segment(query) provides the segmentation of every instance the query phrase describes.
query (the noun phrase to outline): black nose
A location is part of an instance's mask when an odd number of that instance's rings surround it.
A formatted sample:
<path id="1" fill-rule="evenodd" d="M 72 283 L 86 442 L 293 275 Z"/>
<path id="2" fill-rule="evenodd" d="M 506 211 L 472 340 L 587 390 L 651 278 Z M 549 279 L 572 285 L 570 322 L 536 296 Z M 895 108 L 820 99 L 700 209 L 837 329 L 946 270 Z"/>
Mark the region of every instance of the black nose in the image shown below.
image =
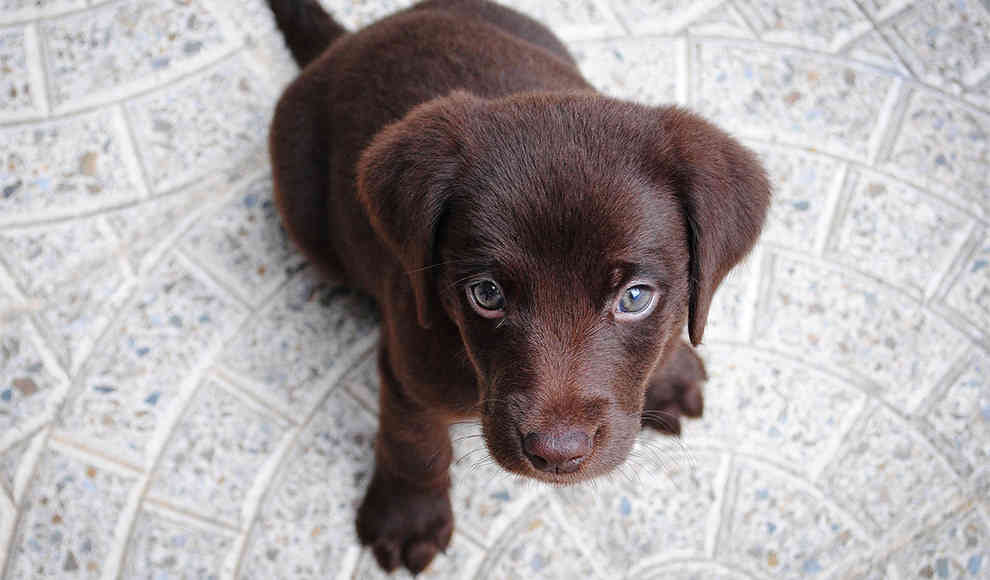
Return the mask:
<path id="1" fill-rule="evenodd" d="M 592 452 L 592 444 L 591 439 L 585 432 L 575 429 L 562 430 L 564 431 L 546 433 L 532 432 L 525 435 L 522 439 L 522 447 L 529 460 L 536 469 L 544 472 L 571 473 L 576 472 L 583 460 Z"/>

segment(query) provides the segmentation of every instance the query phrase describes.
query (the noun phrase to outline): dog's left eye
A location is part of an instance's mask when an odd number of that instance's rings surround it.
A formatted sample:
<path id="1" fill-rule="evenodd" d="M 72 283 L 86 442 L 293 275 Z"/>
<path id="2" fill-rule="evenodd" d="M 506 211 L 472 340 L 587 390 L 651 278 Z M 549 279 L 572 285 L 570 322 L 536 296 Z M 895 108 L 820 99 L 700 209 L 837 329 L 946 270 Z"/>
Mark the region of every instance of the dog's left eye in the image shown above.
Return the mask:
<path id="1" fill-rule="evenodd" d="M 636 285 L 626 289 L 617 304 L 617 309 L 619 313 L 636 315 L 645 313 L 649 309 L 653 302 L 654 290 L 650 286 L 644 285 Z"/>
<path id="2" fill-rule="evenodd" d="M 468 286 L 467 291 L 470 301 L 476 312 L 482 316 L 488 318 L 496 318 L 504 315 L 505 299 L 500 286 L 493 280 L 489 279 L 485 279 Z"/>

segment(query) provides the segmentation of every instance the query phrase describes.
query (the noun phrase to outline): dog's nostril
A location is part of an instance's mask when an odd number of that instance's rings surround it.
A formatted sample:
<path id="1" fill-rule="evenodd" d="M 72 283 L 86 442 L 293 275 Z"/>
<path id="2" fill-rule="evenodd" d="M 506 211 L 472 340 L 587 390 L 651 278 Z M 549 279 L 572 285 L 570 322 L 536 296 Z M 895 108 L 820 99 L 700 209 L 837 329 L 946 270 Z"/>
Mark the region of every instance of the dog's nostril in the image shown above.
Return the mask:
<path id="1" fill-rule="evenodd" d="M 525 453 L 536 470 L 548 472 L 571 473 L 577 470 L 582 462 L 592 452 L 592 440 L 587 434 L 580 430 L 572 429 L 567 431 L 546 433 L 532 432 L 523 437 L 522 446 Z"/>

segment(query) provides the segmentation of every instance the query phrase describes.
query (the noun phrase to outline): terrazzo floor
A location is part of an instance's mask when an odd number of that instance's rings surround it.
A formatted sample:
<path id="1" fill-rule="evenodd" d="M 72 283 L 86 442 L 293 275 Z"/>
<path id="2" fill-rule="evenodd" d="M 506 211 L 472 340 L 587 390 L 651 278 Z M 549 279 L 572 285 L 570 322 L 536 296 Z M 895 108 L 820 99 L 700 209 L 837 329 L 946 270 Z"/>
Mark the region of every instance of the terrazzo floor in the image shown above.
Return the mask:
<path id="1" fill-rule="evenodd" d="M 457 528 L 451 548 L 423 578 L 837 579 L 990 578 L 990 3 L 971 0 L 701 0 L 584 0 L 579 2 L 515 0 L 509 3 L 545 21 L 569 43 L 589 78 L 608 93 L 650 103 L 681 102 L 726 127 L 762 155 L 776 184 L 776 198 L 762 244 L 720 290 L 702 350 L 711 371 L 704 419 L 688 423 L 682 441 L 646 435 L 622 473 L 580 488 L 554 489 L 514 479 L 485 460 L 478 437 L 459 438 L 454 489 Z M 265 139 L 273 101 L 296 72 L 262 0 L 0 0 L 0 578 L 378 578 L 374 559 L 357 546 L 351 520 L 369 473 L 376 409 L 376 315 L 366 302 L 334 283 L 317 280 L 285 239 L 273 208 Z M 352 29 L 406 4 L 400 1 L 328 0 L 332 13 Z"/>

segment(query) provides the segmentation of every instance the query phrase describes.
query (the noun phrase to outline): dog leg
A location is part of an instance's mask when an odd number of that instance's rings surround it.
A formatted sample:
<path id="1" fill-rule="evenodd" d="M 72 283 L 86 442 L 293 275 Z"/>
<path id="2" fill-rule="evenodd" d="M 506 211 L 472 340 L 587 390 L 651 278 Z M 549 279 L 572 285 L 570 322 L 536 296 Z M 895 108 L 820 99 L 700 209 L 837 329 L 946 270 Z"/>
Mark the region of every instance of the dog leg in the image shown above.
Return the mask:
<path id="1" fill-rule="evenodd" d="M 377 439 L 375 472 L 357 515 L 357 533 L 362 544 L 370 547 L 381 567 L 390 572 L 402 564 L 415 575 L 426 568 L 438 552 L 446 551 L 453 529 L 453 517 L 449 494 L 450 480 L 448 470 L 452 455 L 452 448 L 445 418 L 420 407 L 402 395 L 401 387 L 390 370 L 384 348 L 378 357 L 382 380 L 379 430 Z"/>
<path id="2" fill-rule="evenodd" d="M 681 432 L 680 416 L 693 417 L 701 417 L 703 409 L 703 395 L 702 384 L 707 378 L 703 361 L 686 342 L 680 341 L 674 353 L 664 365 L 656 369 L 650 378 L 645 401 L 642 424 L 667 434 L 677 435 Z"/>

